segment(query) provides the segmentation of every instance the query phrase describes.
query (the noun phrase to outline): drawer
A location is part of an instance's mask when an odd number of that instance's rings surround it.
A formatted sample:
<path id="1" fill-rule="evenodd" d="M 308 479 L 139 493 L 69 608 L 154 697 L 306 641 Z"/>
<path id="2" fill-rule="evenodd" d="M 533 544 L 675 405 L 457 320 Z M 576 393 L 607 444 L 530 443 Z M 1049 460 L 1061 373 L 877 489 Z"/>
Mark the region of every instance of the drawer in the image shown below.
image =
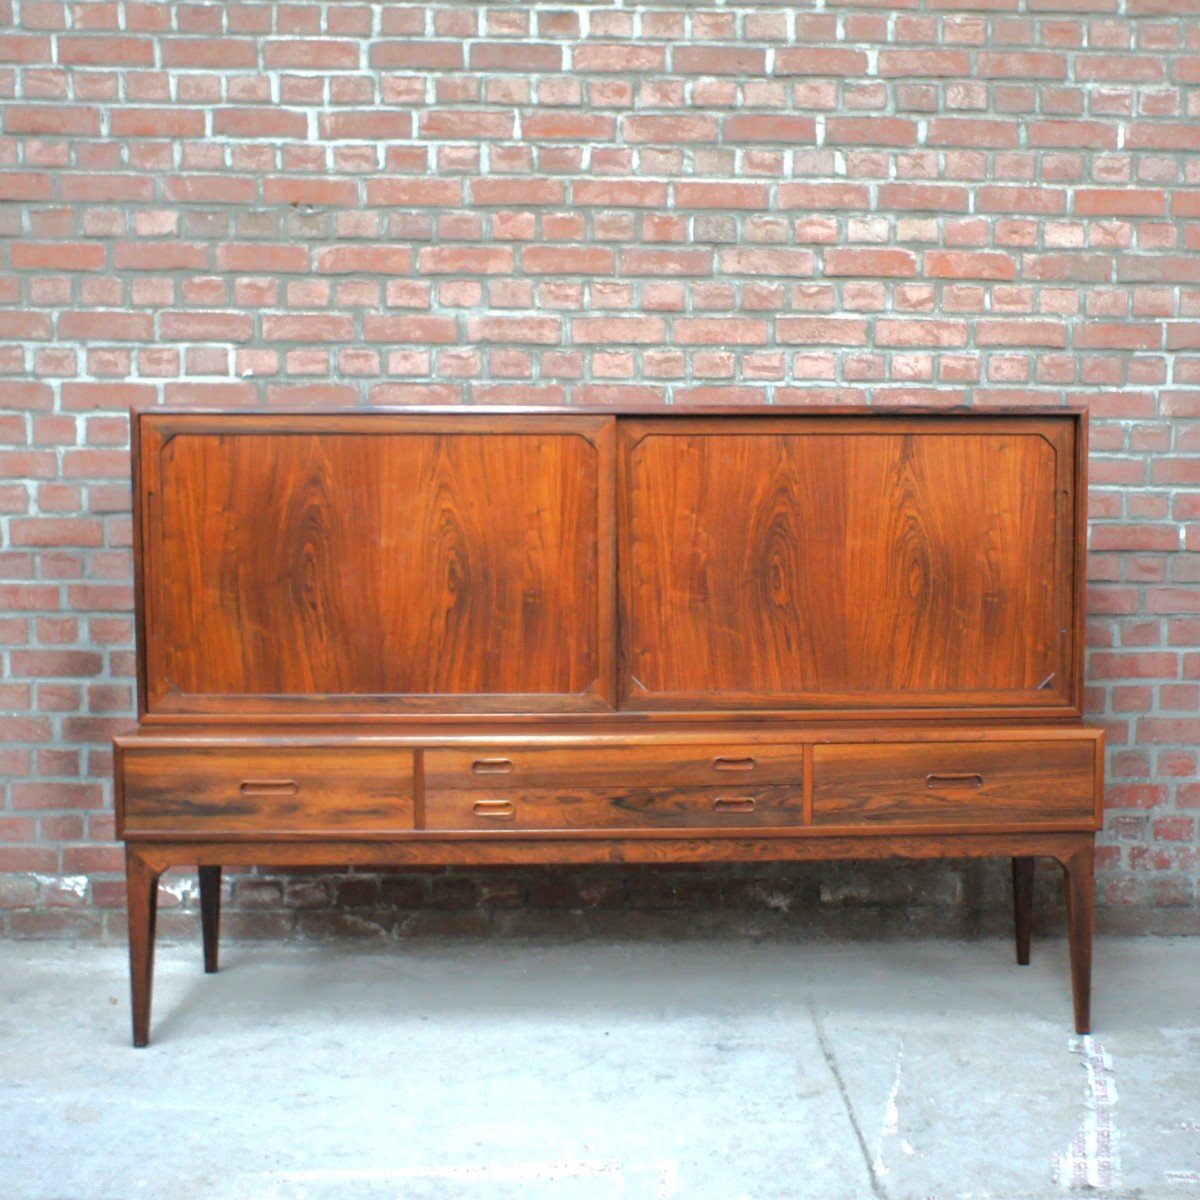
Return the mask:
<path id="1" fill-rule="evenodd" d="M 221 834 L 225 832 L 296 832 L 335 833 L 401 831 L 414 828 L 413 755 L 410 750 L 367 748 L 206 748 L 126 750 L 122 756 L 124 830 L 132 832 Z"/>
<path id="2" fill-rule="evenodd" d="M 801 788 L 804 776 L 803 747 L 786 743 L 762 745 L 715 741 L 711 743 L 535 748 L 491 746 L 428 750 L 423 758 L 426 789 L 478 790 L 601 787 L 705 787 L 728 788 L 755 787 L 764 784 L 784 784 Z"/>
<path id="3" fill-rule="evenodd" d="M 894 824 L 994 824 L 1064 822 L 1090 827 L 1095 817 L 1095 743 L 1090 740 L 1049 740 L 1045 741 L 945 742 L 816 745 L 813 760 L 813 816 L 815 825 Z"/>
<path id="4" fill-rule="evenodd" d="M 785 785 L 758 785 L 722 788 L 676 788 L 666 787 L 586 788 L 450 789 L 426 792 L 425 823 L 428 830 L 571 830 L 759 828 L 800 825 L 803 819 L 803 790 Z"/>

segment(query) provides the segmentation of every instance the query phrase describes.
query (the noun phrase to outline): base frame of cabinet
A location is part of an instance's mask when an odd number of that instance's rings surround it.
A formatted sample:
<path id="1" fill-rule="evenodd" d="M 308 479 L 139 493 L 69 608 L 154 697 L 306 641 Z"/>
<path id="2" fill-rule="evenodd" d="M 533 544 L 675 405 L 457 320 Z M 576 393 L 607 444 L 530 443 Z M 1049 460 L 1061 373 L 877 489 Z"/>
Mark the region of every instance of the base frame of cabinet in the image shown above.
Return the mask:
<path id="1" fill-rule="evenodd" d="M 1012 860 L 1016 961 L 1029 963 L 1032 916 L 1034 860 L 1040 856 L 1057 861 L 1064 873 L 1075 1029 L 1082 1034 L 1090 1031 L 1092 945 L 1094 926 L 1094 832 L 1062 831 L 897 833 L 893 831 L 845 834 L 790 829 L 711 836 L 569 836 L 519 833 L 479 836 L 410 833 L 392 838 L 257 838 L 165 840 L 126 834 L 126 845 L 133 1044 L 144 1048 L 149 1042 L 158 881 L 165 870 L 195 866 L 199 871 L 205 971 L 217 970 L 221 875 L 223 867 L 415 867 L 610 864 L 680 864 L 1007 857 Z"/>

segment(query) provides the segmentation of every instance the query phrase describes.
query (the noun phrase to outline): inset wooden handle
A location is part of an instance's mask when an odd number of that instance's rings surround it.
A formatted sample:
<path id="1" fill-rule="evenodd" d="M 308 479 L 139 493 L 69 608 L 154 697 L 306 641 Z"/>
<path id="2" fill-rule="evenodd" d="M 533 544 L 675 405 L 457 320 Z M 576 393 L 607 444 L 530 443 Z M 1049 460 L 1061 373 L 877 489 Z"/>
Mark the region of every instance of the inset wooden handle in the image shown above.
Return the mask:
<path id="1" fill-rule="evenodd" d="M 976 773 L 931 773 L 926 776 L 926 787 L 932 790 L 961 787 L 977 789 L 982 788 L 984 780 L 982 776 Z"/>
<path id="2" fill-rule="evenodd" d="M 511 760 L 504 758 L 483 758 L 475 760 L 472 764 L 472 772 L 479 774 L 504 774 L 511 773 L 514 769 L 514 765 Z"/>
<path id="3" fill-rule="evenodd" d="M 473 813 L 477 816 L 489 819 L 509 820 L 515 816 L 515 806 L 511 801 L 503 800 L 480 800 L 473 803 Z"/>
<path id="4" fill-rule="evenodd" d="M 299 790 L 298 785 L 294 780 L 286 779 L 249 779 L 241 781 L 240 790 L 245 795 L 295 795 Z"/>
<path id="5" fill-rule="evenodd" d="M 756 758 L 748 756 L 737 758 L 719 756 L 713 759 L 713 768 L 720 771 L 750 771 L 756 769 L 757 763 Z"/>
<path id="6" fill-rule="evenodd" d="M 736 812 L 740 813 L 753 812 L 756 807 L 756 799 L 751 797 L 719 797 L 713 800 L 713 810 L 719 812 Z"/>

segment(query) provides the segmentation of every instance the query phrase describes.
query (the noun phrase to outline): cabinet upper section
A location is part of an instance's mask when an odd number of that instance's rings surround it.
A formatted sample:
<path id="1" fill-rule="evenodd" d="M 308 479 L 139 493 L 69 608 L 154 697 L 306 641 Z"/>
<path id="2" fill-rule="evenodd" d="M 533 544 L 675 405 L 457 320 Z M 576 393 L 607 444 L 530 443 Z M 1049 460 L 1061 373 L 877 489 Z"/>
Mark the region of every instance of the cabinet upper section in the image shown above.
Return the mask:
<path id="1" fill-rule="evenodd" d="M 949 415 L 868 411 L 642 416 L 590 412 L 518 413 L 493 410 L 225 413 L 151 409 L 134 413 L 140 673 L 143 718 L 175 719 L 480 714 L 746 713 L 815 716 L 1077 715 L 1079 708 L 1085 424 L 1079 411 Z"/>

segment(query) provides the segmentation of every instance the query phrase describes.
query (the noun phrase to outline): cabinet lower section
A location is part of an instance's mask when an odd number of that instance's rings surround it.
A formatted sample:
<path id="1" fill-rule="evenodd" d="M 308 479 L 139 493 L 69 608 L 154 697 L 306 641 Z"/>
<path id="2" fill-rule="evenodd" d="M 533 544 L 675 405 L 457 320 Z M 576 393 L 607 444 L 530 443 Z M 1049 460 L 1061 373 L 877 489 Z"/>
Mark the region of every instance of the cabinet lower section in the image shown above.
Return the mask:
<path id="1" fill-rule="evenodd" d="M 117 828 L 127 850 L 135 1045 L 147 1044 L 156 880 L 171 866 L 199 866 L 207 962 L 215 968 L 220 868 L 227 866 L 417 866 L 606 863 L 706 863 L 904 857 L 1002 856 L 1012 858 L 1018 961 L 1028 961 L 1032 859 L 1050 857 L 1065 866 L 1077 1029 L 1088 1029 L 1094 835 L 1100 819 L 1103 736 L 1083 726 L 783 728 L 769 725 L 568 730 L 560 726 L 475 730 L 467 726 L 335 731 L 301 726 L 228 730 L 148 727 L 116 740 Z"/>

